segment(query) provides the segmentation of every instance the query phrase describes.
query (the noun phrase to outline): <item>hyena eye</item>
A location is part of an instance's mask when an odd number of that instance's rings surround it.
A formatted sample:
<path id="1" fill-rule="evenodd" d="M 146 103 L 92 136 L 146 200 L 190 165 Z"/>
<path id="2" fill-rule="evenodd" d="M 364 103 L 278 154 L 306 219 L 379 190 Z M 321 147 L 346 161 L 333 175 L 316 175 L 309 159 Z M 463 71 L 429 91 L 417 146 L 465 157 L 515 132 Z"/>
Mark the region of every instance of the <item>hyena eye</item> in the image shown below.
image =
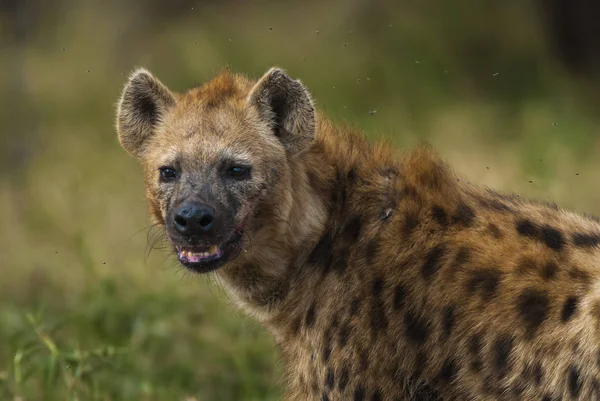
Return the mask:
<path id="1" fill-rule="evenodd" d="M 160 171 L 160 176 L 162 181 L 167 182 L 175 180 L 177 177 L 177 172 L 174 168 L 170 167 L 162 167 L 158 170 Z"/>
<path id="2" fill-rule="evenodd" d="M 229 175 L 230 176 L 236 179 L 240 180 L 249 178 L 250 168 L 250 167 L 238 165 L 235 165 L 230 167 L 228 171 Z"/>

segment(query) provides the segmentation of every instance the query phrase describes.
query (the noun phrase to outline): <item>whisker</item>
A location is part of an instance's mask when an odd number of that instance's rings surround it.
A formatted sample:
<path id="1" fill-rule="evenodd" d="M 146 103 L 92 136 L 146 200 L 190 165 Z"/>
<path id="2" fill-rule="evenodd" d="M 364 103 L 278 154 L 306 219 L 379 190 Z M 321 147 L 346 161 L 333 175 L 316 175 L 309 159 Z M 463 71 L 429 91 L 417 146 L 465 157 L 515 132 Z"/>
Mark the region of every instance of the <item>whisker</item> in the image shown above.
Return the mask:
<path id="1" fill-rule="evenodd" d="M 154 226 L 158 225 L 160 223 L 155 223 L 142 228 L 134 232 L 131 236 L 126 239 L 126 242 L 130 241 L 132 238 L 144 231 L 150 229 Z"/>

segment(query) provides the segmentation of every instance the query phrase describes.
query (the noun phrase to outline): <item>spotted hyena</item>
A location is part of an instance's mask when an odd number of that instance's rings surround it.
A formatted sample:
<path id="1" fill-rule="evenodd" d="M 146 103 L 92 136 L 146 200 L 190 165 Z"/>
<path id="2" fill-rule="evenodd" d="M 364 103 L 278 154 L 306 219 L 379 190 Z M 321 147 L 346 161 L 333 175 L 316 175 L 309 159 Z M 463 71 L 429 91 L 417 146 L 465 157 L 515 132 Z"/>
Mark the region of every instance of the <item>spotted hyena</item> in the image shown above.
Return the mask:
<path id="1" fill-rule="evenodd" d="M 600 400 L 600 224 L 592 219 L 565 210 L 476 187 L 458 176 L 426 146 L 404 155 L 381 143 L 371 144 L 352 128 L 333 124 L 315 108 L 305 86 L 274 67 L 257 81 L 227 72 L 182 94 L 172 92 L 145 70 L 135 71 L 124 88 L 118 108 L 117 127 L 121 145 L 144 164 L 148 203 L 153 219 L 163 227 L 181 264 L 198 273 L 215 272 L 236 302 L 269 329 L 278 343 L 285 362 L 285 397 L 289 400 Z"/>

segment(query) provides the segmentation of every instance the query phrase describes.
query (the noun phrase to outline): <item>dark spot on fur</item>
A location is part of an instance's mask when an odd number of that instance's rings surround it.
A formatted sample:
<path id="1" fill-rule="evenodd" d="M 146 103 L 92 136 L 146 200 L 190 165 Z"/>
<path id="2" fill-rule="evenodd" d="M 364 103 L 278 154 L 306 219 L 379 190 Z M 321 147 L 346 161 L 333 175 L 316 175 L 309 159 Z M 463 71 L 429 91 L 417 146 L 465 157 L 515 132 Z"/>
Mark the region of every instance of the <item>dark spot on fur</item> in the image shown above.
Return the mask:
<path id="1" fill-rule="evenodd" d="M 374 303 L 371 312 L 371 328 L 375 333 L 386 330 L 388 326 L 388 322 L 387 318 L 383 309 L 383 303 L 380 301 Z"/>
<path id="2" fill-rule="evenodd" d="M 538 270 L 537 269 L 536 261 L 530 257 L 524 257 L 519 260 L 519 261 L 517 265 L 517 272 L 520 274 L 525 274 L 531 272 Z"/>
<path id="3" fill-rule="evenodd" d="M 422 267 L 421 272 L 424 279 L 428 280 L 440 269 L 441 265 L 441 261 L 446 251 L 446 247 L 444 244 L 440 244 L 431 249 L 428 253 L 425 261 Z"/>
<path id="4" fill-rule="evenodd" d="M 442 318 L 443 336 L 447 339 L 451 334 L 454 325 L 455 317 L 455 306 L 451 305 L 444 308 L 442 314 Z"/>
<path id="5" fill-rule="evenodd" d="M 591 277 L 590 277 L 589 273 L 586 272 L 580 269 L 575 267 L 568 271 L 569 278 L 580 283 L 581 284 L 585 284 L 586 286 L 590 284 Z"/>
<path id="6" fill-rule="evenodd" d="M 311 187 L 316 188 L 320 187 L 319 183 L 320 183 L 321 180 L 319 178 L 313 171 L 309 170 L 306 174 L 307 174 L 308 181 Z"/>
<path id="7" fill-rule="evenodd" d="M 406 288 L 401 284 L 397 284 L 394 290 L 393 304 L 394 310 L 398 310 L 402 308 L 405 302 L 406 292 Z"/>
<path id="8" fill-rule="evenodd" d="M 594 393 L 597 396 L 593 399 L 599 399 L 600 395 L 600 380 L 594 379 L 592 381 L 592 389 Z"/>
<path id="9" fill-rule="evenodd" d="M 423 372 L 426 367 L 428 361 L 428 357 L 427 356 L 423 351 L 419 351 L 416 356 L 415 358 L 415 362 L 413 376 L 418 379 L 422 376 Z"/>
<path id="10" fill-rule="evenodd" d="M 452 359 L 446 359 L 443 364 L 439 372 L 438 376 L 439 380 L 445 383 L 451 382 L 455 377 L 457 373 L 457 369 L 456 364 Z"/>
<path id="11" fill-rule="evenodd" d="M 346 322 L 341 326 L 338 335 L 338 340 L 340 347 L 344 347 L 347 343 L 351 332 L 351 328 L 350 324 Z"/>
<path id="12" fill-rule="evenodd" d="M 469 248 L 465 247 L 461 247 L 457 253 L 455 259 L 455 263 L 461 266 L 469 262 L 471 254 L 471 252 Z"/>
<path id="13" fill-rule="evenodd" d="M 421 198 L 420 197 L 415 187 L 410 185 L 406 185 L 401 191 L 400 196 L 415 200 L 419 200 Z"/>
<path id="14" fill-rule="evenodd" d="M 347 173 L 347 179 L 350 184 L 354 183 L 357 177 L 356 167 L 353 167 L 349 169 Z"/>
<path id="15" fill-rule="evenodd" d="M 332 350 L 330 345 L 328 344 L 326 344 L 323 349 L 322 357 L 324 362 L 328 362 L 331 355 Z"/>
<path id="16" fill-rule="evenodd" d="M 316 306 L 314 302 L 309 308 L 305 316 L 305 326 L 309 328 L 313 326 L 315 322 L 316 314 Z"/>
<path id="17" fill-rule="evenodd" d="M 364 401 L 365 397 L 365 389 L 361 386 L 360 386 L 355 390 L 354 394 L 353 399 L 355 401 Z"/>
<path id="18" fill-rule="evenodd" d="M 345 242 L 353 242 L 357 241 L 360 236 L 361 230 L 362 225 L 360 215 L 355 217 L 351 218 L 344 228 L 342 237 Z"/>
<path id="19" fill-rule="evenodd" d="M 580 375 L 578 368 L 572 365 L 569 369 L 568 376 L 568 385 L 569 391 L 572 397 L 577 398 L 579 395 L 581 389 L 582 383 Z"/>
<path id="20" fill-rule="evenodd" d="M 322 356 L 324 362 L 328 362 L 331 355 L 332 350 L 332 346 L 331 346 L 333 334 L 336 330 L 339 323 L 339 318 L 337 314 L 332 320 L 331 324 L 326 331 L 323 340 L 323 351 Z"/>
<path id="21" fill-rule="evenodd" d="M 325 384 L 328 389 L 332 389 L 334 385 L 335 381 L 335 376 L 334 371 L 330 368 L 329 368 L 326 375 Z"/>
<path id="22" fill-rule="evenodd" d="M 464 225 L 462 226 L 468 227 L 472 226 L 476 216 L 474 210 L 469 206 L 461 202 L 457 207 L 456 211 L 452 218 L 453 222 L 457 224 Z"/>
<path id="23" fill-rule="evenodd" d="M 443 401 L 442 397 L 438 392 L 428 385 L 424 384 L 419 384 L 413 393 L 412 397 L 409 401 Z M 400 401 L 404 399 L 396 399 L 396 401 Z"/>
<path id="24" fill-rule="evenodd" d="M 534 365 L 530 365 L 530 364 L 526 366 L 523 372 L 523 376 L 525 380 L 533 381 L 534 384 L 539 388 L 542 383 L 544 375 L 544 371 L 542 366 L 540 362 L 536 362 Z"/>
<path id="25" fill-rule="evenodd" d="M 539 236 L 539 227 L 528 219 L 521 219 L 516 222 L 516 228 L 518 233 L 523 236 L 530 237 L 534 238 Z"/>
<path id="26" fill-rule="evenodd" d="M 309 264 L 320 265 L 325 268 L 329 267 L 331 261 L 333 241 L 331 233 L 328 230 L 323 236 L 313 250 L 309 256 L 308 260 Z"/>
<path id="27" fill-rule="evenodd" d="M 319 387 L 320 387 L 317 380 L 317 375 L 313 376 L 312 384 L 311 385 L 313 393 L 315 393 L 315 394 L 319 392 Z"/>
<path id="28" fill-rule="evenodd" d="M 406 211 L 404 217 L 404 234 L 405 236 L 409 236 L 414 230 L 417 227 L 418 223 L 418 216 L 416 212 Z"/>
<path id="29" fill-rule="evenodd" d="M 350 309 L 350 316 L 353 316 L 357 314 L 360 307 L 360 303 L 361 303 L 360 299 L 357 298 L 352 301 Z"/>
<path id="30" fill-rule="evenodd" d="M 564 237 L 561 232 L 554 228 L 550 226 L 544 226 L 541 230 L 542 239 L 545 244 L 550 248 L 556 251 L 561 251 L 565 243 Z"/>
<path id="31" fill-rule="evenodd" d="M 502 276 L 502 272 L 493 268 L 484 268 L 473 271 L 471 278 L 467 282 L 467 291 L 471 294 L 479 293 L 480 296 L 485 300 L 489 300 L 496 295 Z"/>
<path id="32" fill-rule="evenodd" d="M 579 301 L 578 297 L 573 296 L 569 296 L 565 301 L 563 305 L 563 307 L 561 315 L 561 319 L 563 323 L 565 323 L 572 318 L 576 311 Z"/>
<path id="33" fill-rule="evenodd" d="M 434 220 L 439 224 L 445 227 L 448 223 L 447 219 L 447 214 L 445 210 L 441 207 L 436 205 L 432 207 L 432 215 Z"/>
<path id="34" fill-rule="evenodd" d="M 480 359 L 476 359 L 474 358 L 470 363 L 469 365 L 471 370 L 476 373 L 478 374 L 482 371 L 483 367 L 483 364 Z"/>
<path id="35" fill-rule="evenodd" d="M 378 277 L 373 281 L 372 294 L 373 295 L 372 302 L 372 307 L 370 317 L 371 328 L 374 333 L 386 330 L 388 326 L 388 320 L 385 314 L 384 305 L 381 296 L 382 290 L 383 292 L 384 283 L 382 279 Z"/>
<path id="36" fill-rule="evenodd" d="M 368 243 L 367 247 L 366 252 L 367 263 L 372 264 L 376 258 L 379 247 L 380 239 L 376 237 Z"/>
<path id="37" fill-rule="evenodd" d="M 499 228 L 496 224 L 490 223 L 488 226 L 488 230 L 493 237 L 497 239 L 499 239 L 503 237 L 503 235 Z"/>
<path id="38" fill-rule="evenodd" d="M 448 268 L 448 274 L 450 278 L 454 278 L 457 272 L 464 269 L 465 265 L 469 263 L 471 256 L 471 252 L 470 248 L 466 247 L 460 247 L 453 260 L 450 264 Z"/>
<path id="39" fill-rule="evenodd" d="M 405 334 L 408 340 L 415 344 L 420 344 L 424 343 L 427 339 L 428 335 L 428 329 L 426 321 L 422 318 L 418 316 L 412 311 L 407 311 L 404 316 L 404 324 Z"/>
<path id="40" fill-rule="evenodd" d="M 342 391 L 345 389 L 349 381 L 349 372 L 347 367 L 344 367 L 341 371 L 339 378 L 338 387 L 339 390 Z"/>
<path id="41" fill-rule="evenodd" d="M 542 278 L 546 280 L 552 280 L 557 277 L 558 269 L 558 265 L 554 262 L 550 261 L 545 264 L 542 268 L 541 273 Z"/>
<path id="42" fill-rule="evenodd" d="M 339 273 L 343 272 L 347 268 L 349 249 L 353 244 L 354 245 L 360 236 L 362 223 L 359 216 L 356 216 L 349 219 L 342 231 L 337 242 L 337 246 L 335 251 L 330 250 L 331 254 L 328 256 L 331 263 L 331 269 Z M 329 270 L 326 265 L 323 273 L 327 273 Z"/>
<path id="43" fill-rule="evenodd" d="M 375 390 L 371 398 L 371 401 L 380 401 L 382 400 L 382 396 L 380 390 Z"/>
<path id="44" fill-rule="evenodd" d="M 321 401 L 330 401 L 330 400 L 327 394 L 325 393 L 323 393 L 322 396 Z"/>
<path id="45" fill-rule="evenodd" d="M 503 378 L 508 371 L 510 366 L 510 360 L 509 362 L 510 355 L 514 346 L 514 342 L 513 338 L 507 336 L 503 336 L 497 340 L 494 344 L 493 351 L 493 368 L 498 378 Z"/>
<path id="46" fill-rule="evenodd" d="M 478 372 L 482 369 L 483 365 L 480 359 L 481 357 L 481 351 L 483 346 L 482 341 L 482 337 L 481 333 L 477 333 L 470 336 L 468 343 L 468 348 L 471 355 L 472 356 L 471 367 L 472 370 Z"/>
<path id="47" fill-rule="evenodd" d="M 292 322 L 291 327 L 290 325 L 290 330 L 292 334 L 292 335 L 297 336 L 299 333 L 301 326 L 301 317 L 296 317 Z"/>
<path id="48" fill-rule="evenodd" d="M 342 213 L 345 209 L 346 203 L 346 184 L 343 172 L 338 168 L 336 172 L 336 181 L 337 185 L 335 185 L 331 195 L 331 199 L 330 208 L 334 211 L 338 213 Z"/>
<path id="49" fill-rule="evenodd" d="M 376 277 L 373 281 L 372 289 L 372 293 L 373 297 L 380 297 L 384 286 L 384 282 L 382 278 L 380 277 Z"/>
<path id="50" fill-rule="evenodd" d="M 583 233 L 575 233 L 572 235 L 572 239 L 575 246 L 584 248 L 588 248 L 595 247 L 600 245 L 600 234 L 596 233 L 591 233 L 587 234 Z"/>
<path id="51" fill-rule="evenodd" d="M 364 349 L 360 351 L 359 356 L 359 370 L 361 371 L 365 371 L 368 369 L 369 365 L 369 355 L 366 350 L 364 350 Z"/>
<path id="52" fill-rule="evenodd" d="M 519 219 L 516 223 L 516 228 L 518 233 L 523 236 L 540 241 L 541 242 L 551 249 L 558 251 L 562 250 L 565 244 L 565 240 L 563 234 L 555 228 L 551 226 L 545 225 L 541 227 L 530 220 L 526 219 Z"/>
<path id="53" fill-rule="evenodd" d="M 533 378 L 537 386 L 541 385 L 543 378 L 543 369 L 540 363 L 538 362 L 537 362 L 534 367 Z"/>
<path id="54" fill-rule="evenodd" d="M 348 262 L 348 250 L 342 250 L 335 254 L 331 263 L 331 269 L 326 267 L 323 269 L 323 273 L 326 274 L 331 270 L 332 270 L 338 273 L 342 273 L 346 269 Z"/>
<path id="55" fill-rule="evenodd" d="M 517 310 L 522 319 L 527 327 L 530 336 L 532 336 L 539 326 L 547 319 L 549 312 L 549 308 L 550 302 L 546 291 L 533 288 L 529 288 L 520 294 L 517 300 Z"/>
<path id="56" fill-rule="evenodd" d="M 521 399 L 523 394 L 525 391 L 525 385 L 522 383 L 516 382 L 518 383 L 514 383 L 512 388 L 511 390 L 511 394 L 518 399 Z M 506 393 L 501 393 L 504 394 Z"/>
<path id="57" fill-rule="evenodd" d="M 470 336 L 468 346 L 470 353 L 474 356 L 475 356 L 479 357 L 481 349 L 482 349 L 482 335 L 479 333 L 477 333 Z"/>

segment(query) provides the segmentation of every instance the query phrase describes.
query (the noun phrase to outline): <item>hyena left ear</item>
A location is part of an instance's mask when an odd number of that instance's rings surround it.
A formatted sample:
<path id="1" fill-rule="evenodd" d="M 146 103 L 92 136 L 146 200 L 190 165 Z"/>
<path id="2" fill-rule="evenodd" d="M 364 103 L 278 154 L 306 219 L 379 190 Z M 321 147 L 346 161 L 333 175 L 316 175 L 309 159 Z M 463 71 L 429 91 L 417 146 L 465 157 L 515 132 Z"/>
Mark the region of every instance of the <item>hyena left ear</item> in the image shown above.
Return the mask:
<path id="1" fill-rule="evenodd" d="M 269 125 L 285 147 L 289 154 L 293 155 L 305 149 L 313 139 L 315 134 L 315 110 L 309 93 L 300 81 L 291 78 L 280 68 L 271 68 L 258 82 L 250 92 L 248 99 L 248 104 L 257 108 L 259 114 Z"/>
<path id="2" fill-rule="evenodd" d="M 175 104 L 175 96 L 156 78 L 148 71 L 144 69 L 138 69 L 131 75 L 122 92 L 117 109 L 117 130 L 120 143 L 126 151 L 137 157 L 141 156 L 149 139 L 154 133 L 157 122 L 161 119 L 166 111 Z"/>

